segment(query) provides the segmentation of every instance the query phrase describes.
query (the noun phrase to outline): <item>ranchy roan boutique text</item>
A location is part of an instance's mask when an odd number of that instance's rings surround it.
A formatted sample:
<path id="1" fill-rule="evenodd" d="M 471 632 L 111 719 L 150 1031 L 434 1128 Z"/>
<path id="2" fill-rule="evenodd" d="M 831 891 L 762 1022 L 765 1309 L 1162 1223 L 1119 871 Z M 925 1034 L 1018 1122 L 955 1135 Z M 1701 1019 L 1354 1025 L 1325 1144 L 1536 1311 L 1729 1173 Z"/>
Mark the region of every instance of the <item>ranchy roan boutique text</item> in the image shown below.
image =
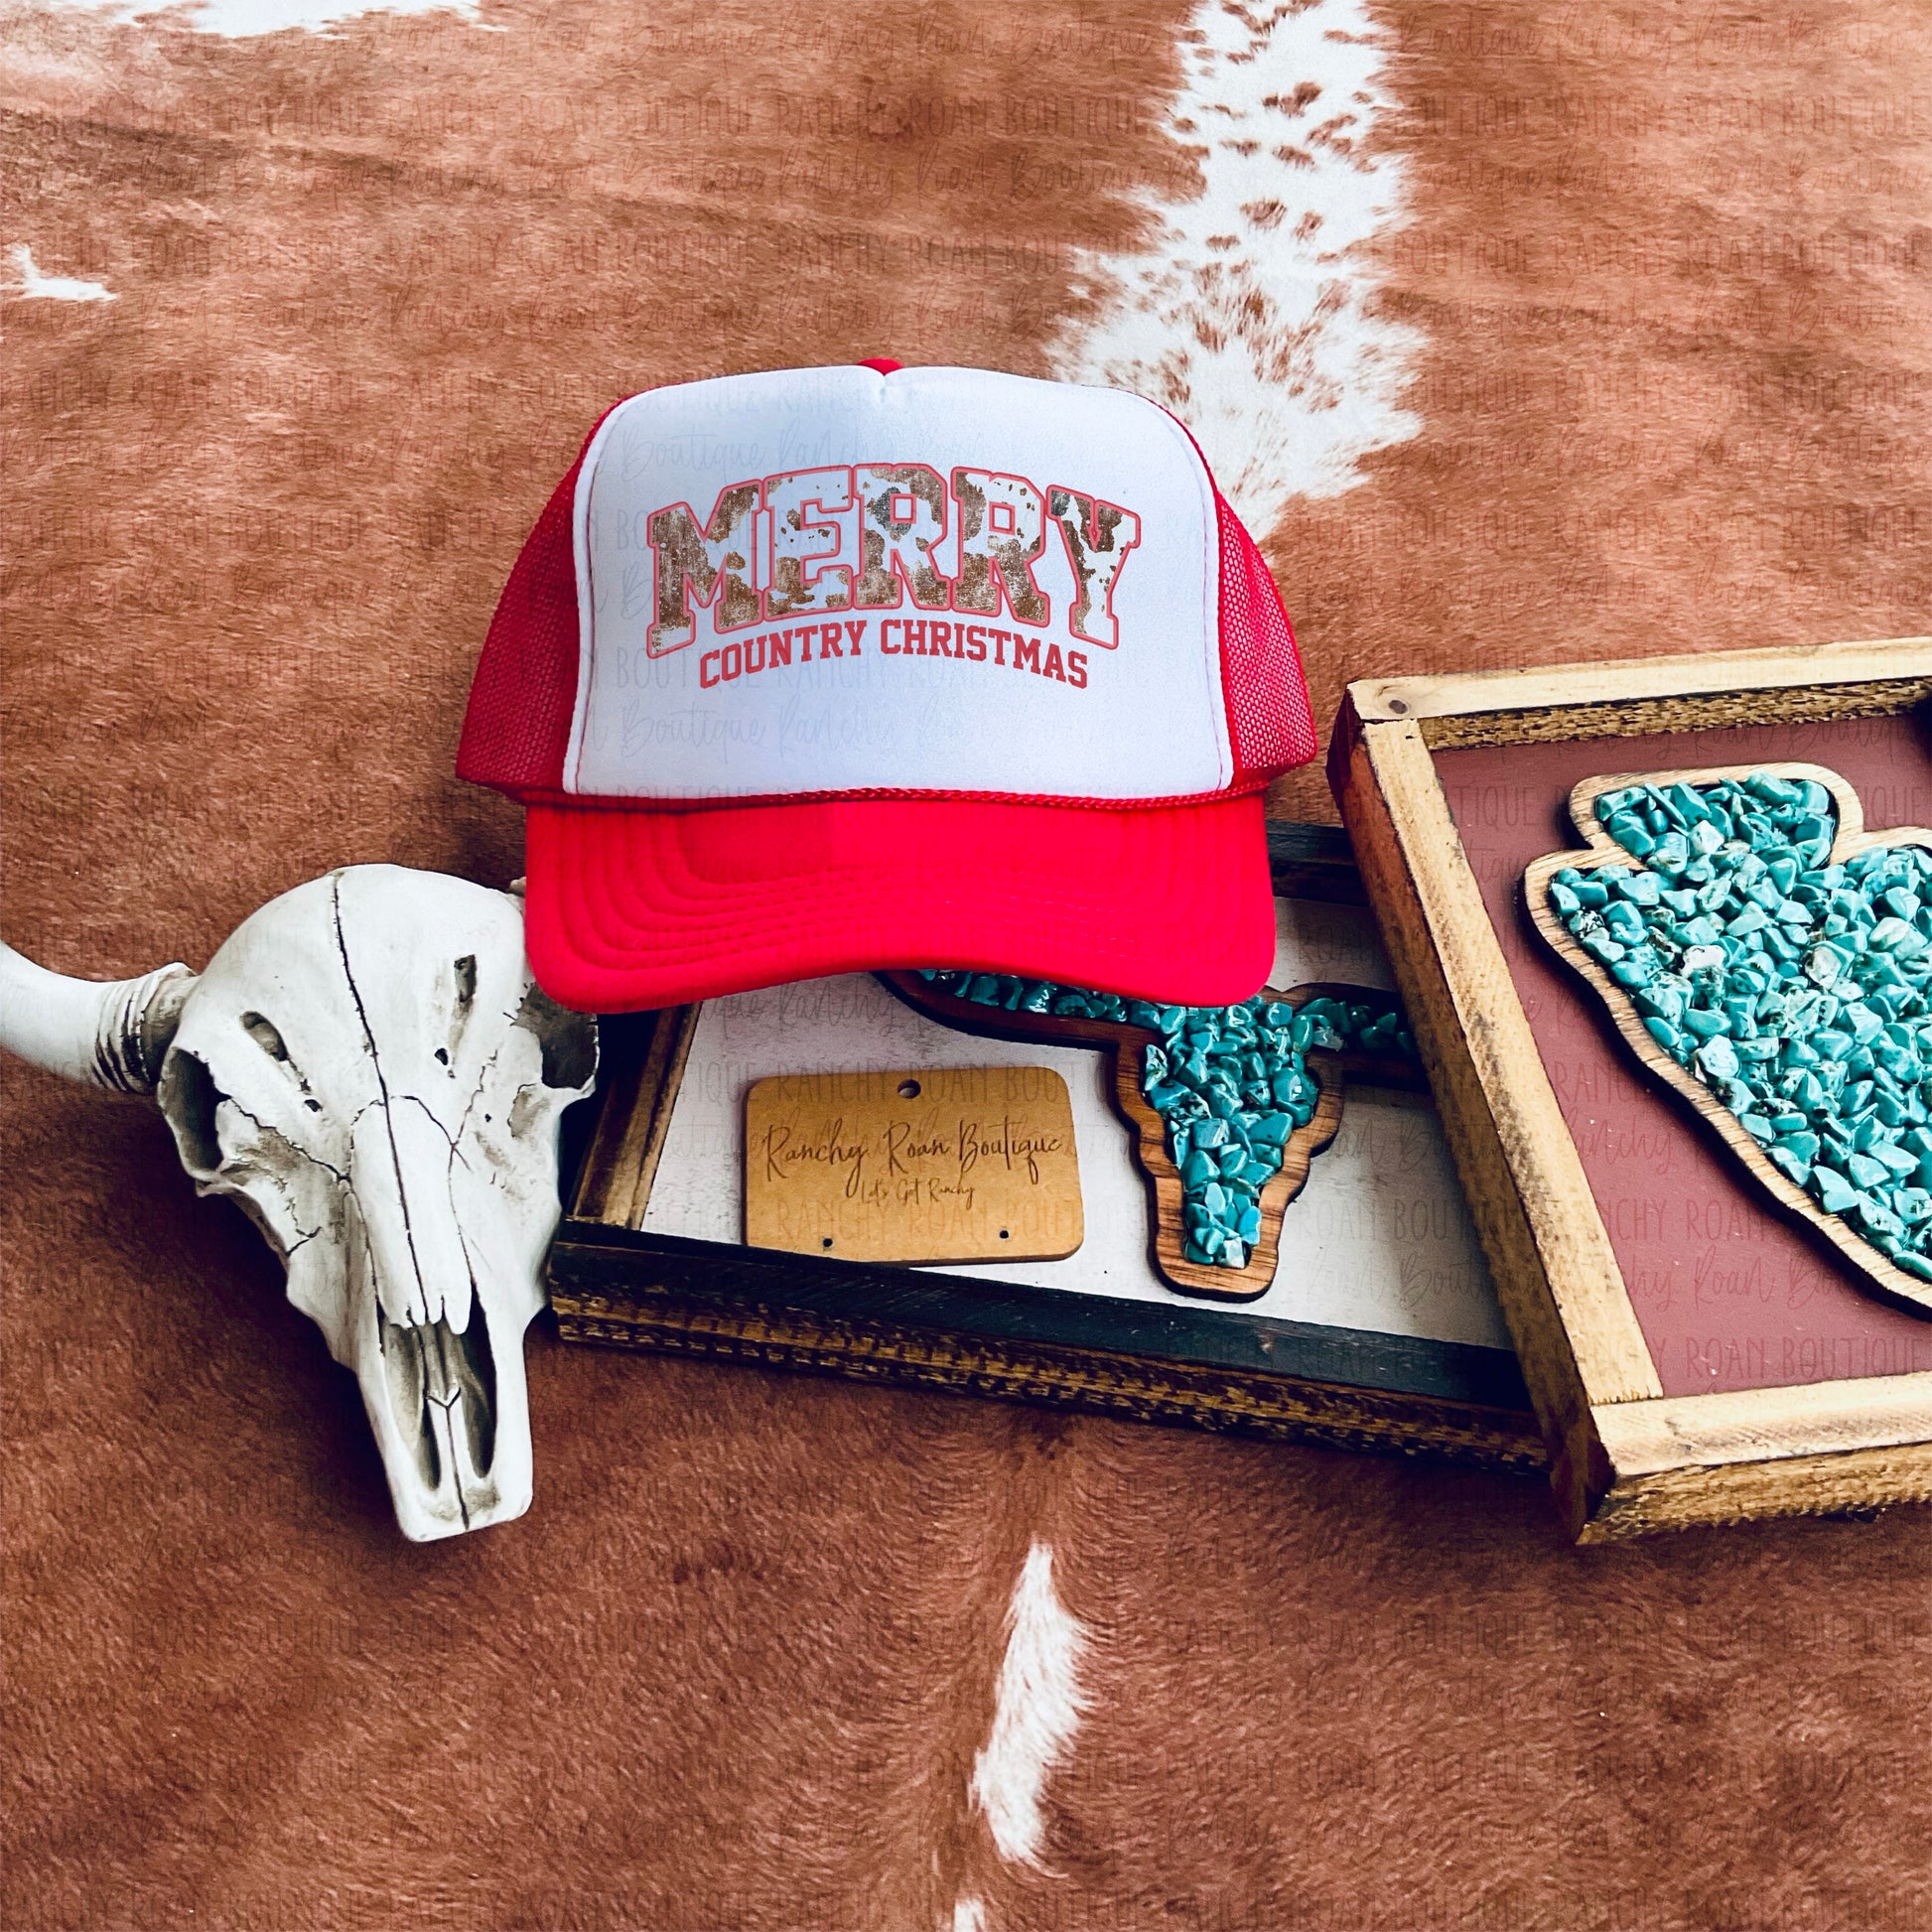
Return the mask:
<path id="1" fill-rule="evenodd" d="M 1025 478 L 960 467 L 946 480 L 925 464 L 877 463 L 816 469 L 738 483 L 721 490 L 703 526 L 689 503 L 679 502 L 616 522 L 617 547 L 628 549 L 641 533 L 653 559 L 654 609 L 645 647 L 655 657 L 697 641 L 696 609 L 709 608 L 716 634 L 819 613 L 912 609 L 1010 620 L 1036 632 L 1051 622 L 1051 598 L 1034 581 L 1034 567 L 1056 530 L 1077 587 L 1065 617 L 1071 635 L 1109 651 L 1120 643 L 1112 597 L 1127 555 L 1140 541 L 1141 521 L 1133 511 L 1055 483 L 1042 490 Z M 700 655 L 700 684 L 706 689 L 771 669 L 862 652 L 870 638 L 882 655 L 937 655 L 1022 669 L 1085 689 L 1087 653 L 1019 629 L 936 617 L 882 619 L 872 640 L 870 619 L 807 622 L 721 643 Z M 934 555 L 956 525 L 959 563 L 956 578 L 941 573 Z"/>

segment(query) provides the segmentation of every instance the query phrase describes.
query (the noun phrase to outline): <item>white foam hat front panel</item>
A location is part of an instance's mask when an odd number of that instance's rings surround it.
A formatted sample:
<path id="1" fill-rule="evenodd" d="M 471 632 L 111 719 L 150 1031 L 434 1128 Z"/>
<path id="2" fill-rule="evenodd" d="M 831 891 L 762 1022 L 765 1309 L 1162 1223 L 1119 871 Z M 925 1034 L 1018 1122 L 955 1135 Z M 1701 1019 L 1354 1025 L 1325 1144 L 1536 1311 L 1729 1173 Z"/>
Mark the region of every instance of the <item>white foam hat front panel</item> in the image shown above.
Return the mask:
<path id="1" fill-rule="evenodd" d="M 581 466 L 573 511 L 581 656 L 564 788 L 586 796 L 691 801 L 901 790 L 1122 801 L 1210 795 L 1231 783 L 1234 767 L 1221 684 L 1217 513 L 1212 482 L 1187 433 L 1161 408 L 1129 394 L 969 369 L 848 367 L 739 375 L 648 391 L 618 406 L 604 421 Z"/>

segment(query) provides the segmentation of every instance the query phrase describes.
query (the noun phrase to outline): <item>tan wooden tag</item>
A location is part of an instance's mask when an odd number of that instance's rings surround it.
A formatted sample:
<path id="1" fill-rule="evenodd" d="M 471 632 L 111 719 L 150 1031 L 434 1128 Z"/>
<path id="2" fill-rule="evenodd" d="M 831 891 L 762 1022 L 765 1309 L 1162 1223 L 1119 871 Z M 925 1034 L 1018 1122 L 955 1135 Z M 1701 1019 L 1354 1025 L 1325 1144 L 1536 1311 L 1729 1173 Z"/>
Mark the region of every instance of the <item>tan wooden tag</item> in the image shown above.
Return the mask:
<path id="1" fill-rule="evenodd" d="M 1070 1097 L 1062 1076 L 1044 1066 L 993 1066 L 779 1076 L 755 1082 L 746 1100 L 745 1239 L 752 1246 L 869 1261 L 914 1262 L 1064 1258 L 1081 1246 L 1084 1224 Z"/>

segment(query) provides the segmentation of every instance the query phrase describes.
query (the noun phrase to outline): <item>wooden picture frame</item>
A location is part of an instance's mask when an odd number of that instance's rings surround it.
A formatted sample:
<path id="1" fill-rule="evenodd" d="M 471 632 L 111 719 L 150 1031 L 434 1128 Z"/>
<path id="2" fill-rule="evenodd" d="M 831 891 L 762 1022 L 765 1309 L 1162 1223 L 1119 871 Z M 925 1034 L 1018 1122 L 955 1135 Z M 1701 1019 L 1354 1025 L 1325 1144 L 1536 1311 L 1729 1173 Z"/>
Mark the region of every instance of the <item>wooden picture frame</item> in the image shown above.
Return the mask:
<path id="1" fill-rule="evenodd" d="M 1329 773 L 1545 1433 L 1554 1483 L 1572 1533 L 1586 1541 L 1761 1516 L 1867 1509 L 1932 1496 L 1932 1321 L 1883 1302 L 1824 1237 L 1756 1192 L 1683 1094 L 1654 1087 L 1614 1017 L 1535 928 L 1523 889 L 1529 864 L 1577 843 L 1567 808 L 1583 781 L 1640 771 L 1824 764 L 1901 831 L 1932 815 L 1932 765 L 1923 708 L 1932 697 L 1932 638 L 1908 638 L 1448 677 L 1371 679 L 1349 686 L 1330 749 Z"/>
<path id="2" fill-rule="evenodd" d="M 691 1006 L 605 1023 L 606 1089 L 548 1265 L 552 1307 L 565 1341 L 751 1361 L 1362 1449 L 1424 1454 L 1526 1473 L 1545 1467 L 1541 1439 L 1514 1356 L 1505 1348 L 1274 1318 L 1175 1296 L 1160 1303 L 1000 1282 L 917 1267 L 846 1262 L 647 1231 L 643 1226 L 701 1010 Z M 1270 842 L 1277 895 L 1360 906 L 1364 899 L 1344 836 L 1334 828 L 1271 825 Z"/>

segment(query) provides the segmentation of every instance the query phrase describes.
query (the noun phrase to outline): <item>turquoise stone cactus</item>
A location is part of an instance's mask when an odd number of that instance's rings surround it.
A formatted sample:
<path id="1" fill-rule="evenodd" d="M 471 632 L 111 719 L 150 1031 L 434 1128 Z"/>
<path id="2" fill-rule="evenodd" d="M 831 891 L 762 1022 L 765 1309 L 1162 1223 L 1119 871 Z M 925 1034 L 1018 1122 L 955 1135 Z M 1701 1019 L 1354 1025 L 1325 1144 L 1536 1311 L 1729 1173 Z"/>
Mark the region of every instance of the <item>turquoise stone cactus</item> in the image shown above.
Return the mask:
<path id="1" fill-rule="evenodd" d="M 1194 1264 L 1242 1270 L 1261 1232 L 1260 1192 L 1280 1169 L 1290 1136 L 1312 1119 L 1320 1092 L 1304 1059 L 1308 1049 L 1352 1050 L 1415 1059 L 1416 1047 L 1399 1011 L 1319 995 L 1297 1007 L 1260 997 L 1220 1009 L 1165 1006 L 1093 991 L 994 974 L 921 970 L 920 977 L 940 991 L 987 1008 L 1116 1023 L 1159 1033 L 1161 1039 L 1145 1048 L 1140 1086 L 1166 1127 L 1169 1152 L 1182 1182 L 1183 1253 Z"/>
<path id="2" fill-rule="evenodd" d="M 1598 794 L 1593 809 L 1600 830 L 1633 864 L 1565 865 L 1547 879 L 1548 905 L 1579 948 L 1626 994 L 1649 1035 L 1678 1068 L 1720 1101 L 1767 1161 L 1823 1216 L 1871 1249 L 1913 1282 L 1932 1284 L 1932 854 L 1921 832 L 1840 842 L 1840 800 L 1817 778 L 1762 770 L 1706 782 L 1633 782 Z"/>

